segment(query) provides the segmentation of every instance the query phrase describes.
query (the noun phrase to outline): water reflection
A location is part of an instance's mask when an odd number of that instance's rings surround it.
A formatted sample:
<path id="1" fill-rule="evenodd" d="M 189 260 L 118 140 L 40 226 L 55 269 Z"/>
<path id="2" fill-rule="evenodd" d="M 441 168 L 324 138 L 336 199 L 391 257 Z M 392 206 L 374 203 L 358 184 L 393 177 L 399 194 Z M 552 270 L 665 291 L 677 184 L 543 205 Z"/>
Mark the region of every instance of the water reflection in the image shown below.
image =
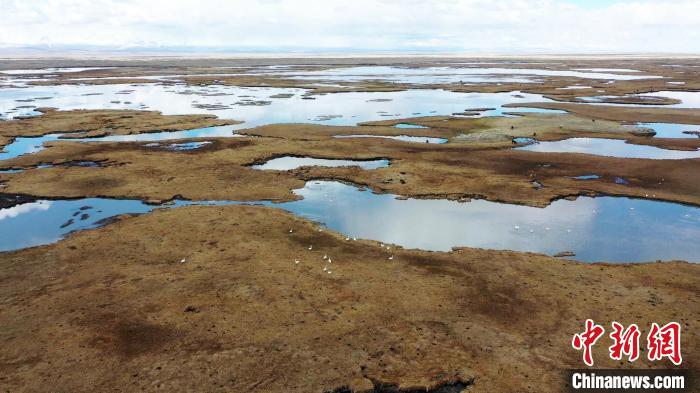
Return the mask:
<path id="1" fill-rule="evenodd" d="M 189 130 L 175 131 L 152 132 L 146 133 L 127 135 L 117 135 L 94 138 L 83 138 L 78 140 L 84 142 L 109 142 L 158 141 L 181 139 L 216 137 L 244 137 L 234 132 L 242 127 L 239 125 L 227 125 L 221 126 L 198 128 Z"/>
<path id="2" fill-rule="evenodd" d="M 161 145 L 158 143 L 151 143 L 144 146 L 151 147 L 160 147 L 164 148 L 168 150 L 179 151 L 184 151 L 195 150 L 210 144 L 213 142 L 207 141 L 200 142 L 192 142 L 176 143 L 165 145 Z"/>
<path id="3" fill-rule="evenodd" d="M 9 144 L 0 150 L 0 161 L 10 159 L 21 155 L 34 153 L 44 149 L 44 143 L 58 140 L 61 134 L 51 134 L 39 137 L 17 137 Z"/>
<path id="4" fill-rule="evenodd" d="M 604 72 L 627 73 L 636 73 L 641 72 L 641 71 L 633 69 L 615 68 L 579 68 L 575 70 L 582 71 Z"/>
<path id="5" fill-rule="evenodd" d="M 655 137 L 664 138 L 694 138 L 697 136 L 690 134 L 685 134 L 684 131 L 693 131 L 700 132 L 700 125 L 695 125 L 672 123 L 637 123 L 637 126 L 645 128 L 653 129 L 656 133 Z"/>
<path id="6" fill-rule="evenodd" d="M 598 138 L 572 138 L 564 140 L 551 142 L 542 142 L 514 148 L 517 150 L 525 150 L 538 152 L 561 153 L 580 153 L 607 156 L 625 158 L 670 159 L 675 159 L 700 158 L 700 150 L 692 151 L 669 150 L 652 146 L 629 144 L 623 140 L 619 140 Z"/>
<path id="7" fill-rule="evenodd" d="M 554 254 L 564 251 L 574 251 L 578 260 L 589 261 L 634 262 L 655 260 L 682 259 L 696 262 L 700 261 L 700 209 L 671 203 L 626 198 L 606 197 L 595 198 L 583 197 L 574 201 L 560 200 L 545 208 L 539 208 L 475 200 L 465 203 L 443 200 L 397 199 L 392 195 L 379 195 L 337 182 L 315 181 L 295 191 L 303 200 L 276 205 L 304 217 L 321 222 L 330 228 L 350 236 L 397 244 L 409 248 L 443 251 L 459 246 L 526 251 Z"/>
<path id="8" fill-rule="evenodd" d="M 646 93 L 639 95 L 635 94 L 631 94 L 620 96 L 601 96 L 579 97 L 579 100 L 595 105 L 625 106 L 630 107 L 651 107 L 674 108 L 700 108 L 700 91 L 658 91 L 656 92 Z M 600 102 L 606 99 L 616 99 L 619 98 L 632 98 L 636 99 L 647 100 L 647 103 L 610 103 Z M 661 98 L 669 98 L 681 101 L 675 104 L 659 104 L 655 101 Z"/>
<path id="9" fill-rule="evenodd" d="M 424 129 L 429 127 L 414 124 L 408 123 L 399 123 L 393 126 L 396 128 L 405 129 Z"/>
<path id="10" fill-rule="evenodd" d="M 28 214 L 32 212 L 39 212 L 48 210 L 52 205 L 53 201 L 38 201 L 36 202 L 32 202 L 19 205 L 9 208 L 4 209 L 0 209 L 0 221 L 16 218 L 17 216 L 24 215 Z"/>
<path id="11" fill-rule="evenodd" d="M 32 69 L 14 70 L 10 70 L 0 71 L 0 74 L 13 75 L 35 75 L 40 74 L 63 73 L 72 73 L 85 71 L 92 70 L 99 70 L 112 69 L 116 67 L 65 67 L 63 68 L 50 68 Z"/>
<path id="12" fill-rule="evenodd" d="M 589 175 L 582 175 L 573 177 L 574 179 L 579 180 L 592 180 L 599 179 L 600 177 L 599 175 L 591 174 Z"/>
<path id="13" fill-rule="evenodd" d="M 541 81 L 541 76 L 568 77 L 574 77 L 590 79 L 621 80 L 654 79 L 661 76 L 647 75 L 634 75 L 606 72 L 567 70 L 550 70 L 544 69 L 485 67 L 443 67 L 409 68 L 386 66 L 360 66 L 347 68 L 338 68 L 310 71 L 289 71 L 275 72 L 276 75 L 284 75 L 293 79 L 305 79 L 353 82 L 372 80 L 377 80 L 400 83 L 428 84 L 451 83 L 482 83 L 486 82 L 515 83 L 533 83 Z M 619 72 L 629 72 L 622 68 Z"/>
<path id="14" fill-rule="evenodd" d="M 512 139 L 512 142 L 518 144 L 525 144 L 527 145 L 537 143 L 537 140 L 533 138 L 525 137 L 516 137 Z"/>
<path id="15" fill-rule="evenodd" d="M 700 262 L 700 209 L 666 202 L 610 197 L 591 198 L 581 197 L 574 201 L 559 200 L 544 209 L 476 200 L 464 203 L 444 200 L 398 199 L 393 195 L 377 194 L 337 182 L 315 181 L 294 192 L 305 199 L 284 203 L 261 202 L 261 204 L 287 210 L 303 217 L 323 223 L 330 228 L 349 236 L 396 244 L 404 247 L 438 251 L 446 251 L 458 246 L 525 251 L 553 254 L 565 251 L 574 251 L 577 260 L 589 261 L 634 262 L 677 259 Z M 105 219 L 116 215 L 145 213 L 157 208 L 168 208 L 189 205 L 215 205 L 238 204 L 233 201 L 206 201 L 198 202 L 176 201 L 170 204 L 155 206 L 136 200 L 88 198 L 77 200 L 36 201 L 0 210 L 0 251 L 14 250 L 58 241 L 72 231 L 94 228 L 105 223 Z"/>
<path id="16" fill-rule="evenodd" d="M 4 209 L 0 209 L 0 251 L 14 250 L 39 245 L 53 243 L 73 231 L 97 227 L 100 221 L 115 215 L 129 213 L 144 213 L 153 210 L 157 206 L 147 205 L 141 201 L 91 198 L 76 200 L 39 201 L 27 203 Z"/>
<path id="17" fill-rule="evenodd" d="M 407 142 L 417 143 L 440 144 L 447 143 L 449 139 L 443 138 L 430 137 L 414 136 L 402 135 L 396 136 L 376 135 L 368 134 L 355 134 L 351 135 L 335 135 L 334 138 L 377 138 L 390 139 L 402 141 Z"/>
<path id="18" fill-rule="evenodd" d="M 70 134 L 59 133 L 51 134 L 39 137 L 18 137 L 0 152 L 0 161 L 6 160 L 27 154 L 35 153 L 46 148 L 44 143 L 49 142 L 61 141 L 84 142 L 134 142 L 138 141 L 147 142 L 181 139 L 213 137 L 244 137 L 234 132 L 240 125 L 228 125 L 224 126 L 199 128 L 189 130 L 179 131 L 168 131 L 127 135 L 118 135 L 90 138 L 70 138 Z M 174 150 L 188 150 L 201 147 L 211 142 L 188 142 L 180 144 L 170 144 Z"/>
<path id="19" fill-rule="evenodd" d="M 36 107 L 53 107 L 61 110 L 82 109 L 114 109 L 157 110 L 167 114 L 210 114 L 229 119 L 244 120 L 246 128 L 267 124 L 308 122 L 332 125 L 354 125 L 360 122 L 432 115 L 447 115 L 475 107 L 488 107 L 497 109 L 480 114 L 486 116 L 503 115 L 502 105 L 510 103 L 551 101 L 538 94 L 516 93 L 459 93 L 442 90 L 409 90 L 397 92 L 353 92 L 307 96 L 308 90 L 299 89 L 259 87 L 255 88 L 219 85 L 200 86 L 153 84 L 130 85 L 66 85 L 0 89 L 0 113 L 6 118 L 29 115 L 37 115 Z"/>
<path id="20" fill-rule="evenodd" d="M 358 166 L 366 170 L 382 168 L 389 166 L 390 162 L 386 159 L 368 160 L 355 160 L 333 159 L 325 159 L 306 157 L 300 157 L 286 156 L 272 159 L 262 164 L 252 166 L 252 168 L 259 170 L 290 170 L 305 166 L 341 167 L 346 166 Z"/>
<path id="21" fill-rule="evenodd" d="M 700 108 L 700 91 L 660 91 L 656 92 L 642 94 L 645 96 L 656 97 L 663 97 L 680 100 L 681 103 L 669 105 L 663 105 L 663 107 L 690 108 Z"/>

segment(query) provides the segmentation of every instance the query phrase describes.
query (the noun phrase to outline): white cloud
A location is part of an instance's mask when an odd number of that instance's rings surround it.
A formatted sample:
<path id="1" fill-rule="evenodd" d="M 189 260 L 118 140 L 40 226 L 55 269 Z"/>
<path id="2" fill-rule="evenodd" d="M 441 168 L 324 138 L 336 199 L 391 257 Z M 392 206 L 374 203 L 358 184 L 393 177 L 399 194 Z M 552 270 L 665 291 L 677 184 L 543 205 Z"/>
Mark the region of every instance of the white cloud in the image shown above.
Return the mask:
<path id="1" fill-rule="evenodd" d="M 9 208 L 0 209 L 0 221 L 9 218 L 14 218 L 20 215 L 28 213 L 35 211 L 46 211 L 51 207 L 52 203 L 51 201 L 39 201 L 17 205 Z"/>
<path id="2" fill-rule="evenodd" d="M 505 0 L 501 1 L 469 0 L 418 1 L 414 0 L 268 0 L 250 1 L 200 0 L 195 2 L 183 0 L 33 0 L 0 0 L 3 20 L 0 26 L 0 45 L 91 45 L 117 47 L 141 46 L 192 47 L 217 47 L 235 50 L 313 50 L 344 49 L 397 51 L 424 50 L 469 52 L 700 52 L 700 0 L 658 0 L 614 1 L 601 5 L 572 0 Z"/>

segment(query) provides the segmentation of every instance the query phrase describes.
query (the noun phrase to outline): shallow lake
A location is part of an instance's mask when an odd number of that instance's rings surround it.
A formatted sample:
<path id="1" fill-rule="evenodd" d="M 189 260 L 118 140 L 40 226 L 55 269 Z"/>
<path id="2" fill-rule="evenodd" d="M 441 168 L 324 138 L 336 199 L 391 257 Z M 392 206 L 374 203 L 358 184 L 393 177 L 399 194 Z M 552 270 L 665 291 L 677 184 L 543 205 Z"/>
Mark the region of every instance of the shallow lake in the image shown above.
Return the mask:
<path id="1" fill-rule="evenodd" d="M 675 160 L 679 159 L 696 158 L 700 158 L 700 150 L 692 151 L 686 151 L 663 149 L 652 146 L 630 144 L 622 140 L 598 138 L 570 138 L 561 141 L 545 142 L 540 142 L 514 148 L 517 150 L 523 150 L 539 152 L 558 153 L 580 153 L 625 158 L 669 159 Z"/>
<path id="2" fill-rule="evenodd" d="M 445 252 L 459 246 L 536 252 L 550 254 L 568 251 L 576 253 L 575 259 L 585 261 L 631 262 L 679 259 L 700 263 L 700 208 L 664 202 L 617 197 L 580 197 L 574 201 L 560 200 L 545 208 L 539 208 L 475 200 L 468 202 L 415 199 L 401 200 L 390 194 L 375 194 L 370 191 L 333 181 L 312 181 L 294 192 L 305 199 L 284 203 L 261 202 L 267 206 L 280 208 L 320 223 L 347 236 L 380 241 L 405 247 Z M 128 213 L 145 213 L 157 208 L 169 208 L 191 204 L 214 205 L 233 204 L 237 202 L 192 202 L 178 201 L 170 205 L 151 206 L 140 201 L 91 198 L 72 200 L 31 202 L 0 210 L 0 250 L 6 251 L 55 242 L 72 231 L 97 227 L 107 217 Z"/>
<path id="3" fill-rule="evenodd" d="M 305 166 L 339 167 L 352 166 L 358 166 L 366 170 L 382 168 L 389 166 L 390 162 L 386 159 L 368 160 L 325 159 L 306 157 L 300 157 L 286 156 L 272 159 L 261 164 L 251 166 L 253 169 L 262 170 L 290 170 Z"/>
<path id="4" fill-rule="evenodd" d="M 700 258 L 700 209 L 671 203 L 623 198 L 606 197 L 556 201 L 545 209 L 475 200 L 463 203 L 443 200 L 396 199 L 394 195 L 379 195 L 337 182 L 310 182 L 296 193 L 303 196 L 303 200 L 280 204 L 265 203 L 320 222 L 348 236 L 376 240 L 412 248 L 443 251 L 459 246 L 551 253 L 574 251 L 578 260 L 591 261 L 634 262 L 661 259 L 684 259 L 698 262 Z M 0 89 L 0 118 L 8 119 L 24 115 L 38 115 L 34 108 L 53 107 L 61 109 L 116 109 L 159 110 L 166 114 L 212 114 L 224 118 L 243 120 L 244 124 L 179 131 L 69 140 L 81 142 L 118 141 L 151 142 L 154 148 L 185 150 L 201 148 L 206 142 L 159 144 L 153 142 L 175 139 L 218 137 L 238 137 L 237 130 L 268 124 L 289 123 L 309 123 L 333 125 L 355 125 L 362 122 L 423 116 L 451 115 L 473 108 L 493 108 L 476 116 L 502 116 L 509 112 L 533 112 L 564 113 L 533 108 L 503 108 L 504 104 L 551 101 L 539 95 L 518 92 L 492 93 L 457 93 L 444 90 L 417 90 L 365 93 L 352 92 L 309 96 L 306 89 L 257 87 L 251 88 L 219 85 L 195 86 L 168 82 L 143 84 L 36 86 Z M 146 205 L 142 201 L 89 198 L 77 200 L 38 201 L 0 210 L 0 252 L 54 242 L 70 232 L 99 226 L 105 218 L 124 213 L 145 213 L 159 207 L 176 207 L 193 203 L 181 201 L 165 206 Z M 596 79 L 621 80 L 648 78 L 655 76 L 607 73 L 634 71 L 599 69 L 562 71 L 500 68 L 436 67 L 428 69 L 389 67 L 356 67 L 352 68 L 312 71 L 285 71 L 281 74 L 307 79 L 350 81 L 377 79 L 399 82 L 426 83 L 535 81 L 545 75 Z M 529 151 L 581 153 L 630 158 L 671 159 L 699 158 L 700 151 L 679 151 L 626 143 L 619 139 L 571 138 L 563 141 L 534 143 L 516 148 Z M 369 170 L 385 167 L 391 163 L 383 159 L 364 161 L 290 157 L 278 157 L 253 168 L 269 170 L 288 170 L 307 165 L 331 166 L 357 166 Z M 59 132 L 35 138 L 17 138 L 0 153 L 0 160 L 40 151 L 44 142 L 56 142 L 63 134 Z M 639 123 L 657 131 L 657 137 L 692 138 L 681 131 L 700 130 L 699 126 L 661 123 Z M 644 95 L 677 98 L 684 101 L 671 107 L 700 108 L 700 92 L 663 91 Z M 374 137 L 421 143 L 445 143 L 447 139 L 415 136 L 335 135 L 339 138 Z M 576 178 L 582 181 L 596 179 L 595 174 L 583 174 Z M 424 128 L 403 122 L 396 128 Z M 201 202 L 222 205 L 236 202 Z M 47 72 L 74 72 L 56 69 Z M 0 173 L 16 173 L 15 168 Z"/>
<path id="5" fill-rule="evenodd" d="M 596 105 L 626 106 L 631 107 L 650 107 L 673 108 L 700 108 L 700 91 L 657 91 L 659 92 L 646 93 L 639 95 L 632 94 L 623 96 L 601 96 L 579 97 L 580 100 Z M 644 104 L 638 103 L 611 103 L 599 102 L 604 99 L 615 98 L 636 98 L 639 97 L 643 98 L 648 96 L 649 102 Z M 659 98 L 670 98 L 680 100 L 680 103 L 672 104 L 658 104 L 652 101 Z"/>
<path id="6" fill-rule="evenodd" d="M 424 129 L 429 127 L 414 124 L 408 123 L 399 123 L 393 126 L 396 128 L 407 129 Z"/>
<path id="7" fill-rule="evenodd" d="M 573 177 L 574 179 L 579 180 L 595 180 L 600 178 L 600 176 L 599 175 L 591 174 L 589 175 L 581 175 Z"/>
<path id="8" fill-rule="evenodd" d="M 655 137 L 664 138 L 697 138 L 697 135 L 688 134 L 684 134 L 683 131 L 696 131 L 700 132 L 700 125 L 696 125 L 672 123 L 637 123 L 637 126 L 647 128 L 653 129 L 656 133 Z"/>
<path id="9" fill-rule="evenodd" d="M 647 93 L 643 94 L 644 96 L 659 97 L 665 97 L 674 99 L 678 99 L 682 102 L 678 104 L 666 105 L 663 107 L 690 108 L 700 108 L 700 91 L 657 91 L 659 92 Z"/>
<path id="10" fill-rule="evenodd" d="M 483 107 L 496 108 L 491 111 L 483 112 L 479 116 L 495 116 L 504 114 L 502 105 L 511 103 L 544 102 L 552 101 L 538 94 L 530 94 L 518 92 L 494 93 L 458 93 L 445 90 L 410 90 L 395 92 L 350 92 L 308 96 L 308 90 L 302 89 L 259 87 L 254 88 L 218 85 L 203 86 L 169 85 L 158 83 L 143 84 L 30 86 L 23 88 L 0 88 L 0 116 L 9 119 L 19 116 L 37 115 L 36 107 L 53 107 L 61 110 L 82 109 L 117 109 L 156 110 L 168 114 L 211 114 L 222 118 L 246 121 L 240 128 L 249 128 L 261 125 L 281 123 L 313 123 L 333 125 L 354 125 L 360 122 L 434 115 L 449 115 L 456 112 L 463 112 L 466 108 Z M 527 109 L 531 111 L 552 112 L 547 110 Z"/>
<path id="11" fill-rule="evenodd" d="M 0 251 L 13 250 L 56 242 L 72 231 L 100 227 L 100 221 L 116 215 L 131 213 L 136 214 L 149 212 L 158 207 L 146 204 L 138 200 L 109 199 L 101 198 L 86 198 L 75 200 L 43 200 L 27 203 L 4 209 L 0 209 Z M 175 205 L 183 205 L 181 201 Z"/>
<path id="12" fill-rule="evenodd" d="M 700 262 L 700 208 L 664 202 L 616 197 L 581 197 L 574 201 L 559 200 L 544 208 L 538 208 L 476 200 L 461 203 L 456 201 L 412 199 L 400 200 L 389 194 L 376 194 L 337 182 L 315 181 L 294 192 L 305 199 L 277 205 L 296 214 L 321 223 L 348 236 L 397 244 L 404 247 L 438 251 L 446 251 L 458 246 L 525 251 L 553 254 L 570 250 L 577 254 L 576 259 L 587 261 L 635 262 L 655 260 L 681 259 Z"/>
<path id="13" fill-rule="evenodd" d="M 502 108 L 505 104 L 548 100 L 539 95 L 516 92 L 502 93 L 456 93 L 444 90 L 410 90 L 397 92 L 367 93 L 342 93 L 319 95 L 311 99 L 304 99 L 305 89 L 245 88 L 231 86 L 210 86 L 206 87 L 170 86 L 155 84 L 138 85 L 109 85 L 95 86 L 79 85 L 39 86 L 15 89 L 0 89 L 0 110 L 10 118 L 19 115 L 39 115 L 31 108 L 12 110 L 19 104 L 16 100 L 35 100 L 36 106 L 55 107 L 62 110 L 79 109 L 140 109 L 159 110 L 166 114 L 189 114 L 193 113 L 212 114 L 223 118 L 242 119 L 246 123 L 229 126 L 201 128 L 183 131 L 150 133 L 92 138 L 85 141 L 152 141 L 201 137 L 226 137 L 237 136 L 234 131 L 267 124 L 290 123 L 311 123 L 331 125 L 355 125 L 361 122 L 420 116 L 447 115 L 470 108 L 480 107 L 496 109 L 482 112 L 478 116 L 499 116 L 509 112 L 537 112 L 560 113 L 565 112 L 527 108 Z M 56 133 L 41 137 L 19 138 L 0 152 L 0 161 L 41 150 L 44 142 L 57 140 L 61 134 Z M 293 95 L 288 98 L 270 98 L 283 93 Z M 255 102 L 255 105 L 238 105 L 242 102 Z M 400 124 L 399 128 L 417 126 Z M 212 109 L 218 104 L 224 109 Z"/>
<path id="14" fill-rule="evenodd" d="M 61 134 L 50 134 L 40 137 L 19 137 L 14 139 L 13 142 L 0 149 L 0 161 L 10 159 L 21 155 L 34 153 L 44 149 L 44 143 L 58 140 Z"/>
<path id="15" fill-rule="evenodd" d="M 417 143 L 440 144 L 447 143 L 449 139 L 443 138 L 416 136 L 401 135 L 395 136 L 378 135 L 364 134 L 356 134 L 352 135 L 335 135 L 334 138 L 344 139 L 347 138 L 375 138 L 390 139 L 407 142 Z"/>
<path id="16" fill-rule="evenodd" d="M 65 73 L 70 73 L 86 71 L 91 70 L 99 70 L 112 69 L 115 67 L 65 67 L 63 68 L 46 68 L 34 69 L 14 70 L 10 70 L 0 71 L 0 74 L 13 75 L 35 75 L 42 74 Z"/>
<path id="17" fill-rule="evenodd" d="M 578 70 L 559 70 L 516 68 L 488 67 L 442 67 L 410 68 L 387 66 L 358 66 L 360 67 L 338 68 L 310 71 L 283 71 L 273 73 L 279 75 L 284 75 L 292 79 L 307 79 L 352 82 L 371 80 L 378 80 L 399 83 L 430 84 L 449 83 L 532 83 L 540 82 L 542 76 L 573 77 L 588 79 L 621 80 L 654 79 L 660 76 L 640 74 L 636 71 L 629 75 L 629 70 L 619 69 L 619 73 Z"/>
<path id="18" fill-rule="evenodd" d="M 46 135 L 39 137 L 19 137 L 0 151 L 0 161 L 10 159 L 19 156 L 38 152 L 45 148 L 44 142 L 66 141 L 71 142 L 129 142 L 140 141 L 149 142 L 180 139 L 214 137 L 242 137 L 242 135 L 234 134 L 239 125 L 228 125 L 224 126 L 199 128 L 190 130 L 180 131 L 169 131 L 128 135 L 119 135 L 91 138 L 60 138 L 63 136 L 69 136 L 69 134 L 59 133 Z M 194 148 L 200 147 L 206 142 L 187 142 L 178 146 L 169 145 L 176 150 L 187 150 L 187 147 Z"/>

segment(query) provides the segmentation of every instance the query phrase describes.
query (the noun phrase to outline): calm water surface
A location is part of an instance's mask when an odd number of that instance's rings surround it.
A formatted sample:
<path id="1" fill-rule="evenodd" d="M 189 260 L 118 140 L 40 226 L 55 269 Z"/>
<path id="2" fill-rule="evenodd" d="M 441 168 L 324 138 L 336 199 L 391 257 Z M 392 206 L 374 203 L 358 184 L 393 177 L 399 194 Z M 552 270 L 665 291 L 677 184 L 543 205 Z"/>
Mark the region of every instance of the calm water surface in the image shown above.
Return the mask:
<path id="1" fill-rule="evenodd" d="M 338 182 L 314 181 L 294 192 L 305 199 L 279 204 L 264 202 L 260 204 L 283 209 L 320 223 L 347 236 L 380 241 L 405 247 L 445 252 L 460 246 L 535 252 L 551 254 L 567 251 L 576 253 L 575 259 L 585 261 L 635 262 L 678 259 L 700 263 L 700 209 L 673 203 L 616 197 L 580 198 L 574 201 L 560 200 L 545 208 L 539 208 L 475 200 L 461 203 L 456 201 L 411 199 L 401 200 L 390 194 L 377 194 Z M 233 204 L 237 202 L 192 202 L 178 201 L 170 205 L 151 206 L 140 201 L 88 198 L 79 200 L 45 201 L 31 202 L 0 210 L 0 251 L 6 251 L 55 242 L 72 231 L 93 228 L 102 224 L 100 220 L 123 213 L 145 213 L 157 208 L 169 208 L 192 204 L 214 205 Z"/>
<path id="2" fill-rule="evenodd" d="M 443 83 L 498 83 L 532 83 L 539 82 L 543 76 L 575 77 L 589 79 L 622 80 L 651 79 L 661 78 L 653 75 L 616 73 L 594 70 L 557 70 L 518 68 L 484 67 L 444 67 L 410 68 L 387 66 L 359 66 L 361 67 L 339 68 L 311 71 L 288 71 L 276 72 L 277 75 L 284 75 L 294 79 L 319 79 L 336 81 L 355 82 L 369 80 L 377 80 L 401 83 L 430 84 Z M 617 72 L 629 72 L 629 70 L 621 69 Z"/>
<path id="3" fill-rule="evenodd" d="M 272 159 L 262 164 L 252 166 L 252 168 L 260 170 L 290 170 L 305 166 L 339 167 L 350 166 L 358 166 L 366 170 L 388 167 L 390 163 L 389 160 L 384 159 L 370 160 L 355 160 L 333 159 L 325 159 L 306 157 L 300 157 L 286 156 Z"/>
<path id="4" fill-rule="evenodd" d="M 334 137 L 339 139 L 348 138 L 378 138 L 398 140 L 400 141 L 417 143 L 440 144 L 447 143 L 449 139 L 443 138 L 430 137 L 414 136 L 403 135 L 395 136 L 377 135 L 365 134 L 354 134 L 352 135 L 335 135 Z"/>
<path id="5" fill-rule="evenodd" d="M 127 200 L 96 198 L 86 198 L 75 200 L 43 200 L 27 203 L 4 209 L 0 209 L 0 252 L 53 243 L 61 239 L 71 232 L 81 230 L 98 227 L 101 220 L 117 215 L 129 213 L 138 214 L 151 211 L 158 206 L 148 205 L 138 200 Z M 175 204 L 182 205 L 182 201 Z"/>
<path id="6" fill-rule="evenodd" d="M 670 159 L 672 160 L 692 158 L 700 158 L 700 150 L 692 151 L 686 151 L 663 149 L 652 146 L 629 144 L 623 140 L 619 140 L 599 138 L 571 138 L 565 140 L 550 142 L 540 142 L 514 148 L 517 150 L 524 150 L 540 152 L 561 153 L 580 153 L 607 156 L 625 158 Z"/>
<path id="7" fill-rule="evenodd" d="M 303 200 L 280 204 L 265 203 L 323 223 L 330 228 L 350 236 L 397 244 L 409 248 L 443 251 L 460 246 L 552 253 L 574 251 L 578 260 L 622 262 L 679 259 L 700 262 L 700 209 L 671 203 L 623 198 L 603 197 L 556 201 L 544 209 L 476 200 L 464 203 L 442 200 L 397 199 L 392 195 L 378 195 L 339 182 L 308 182 L 305 187 L 295 191 Z M 354 92 L 308 96 L 308 90 L 264 87 L 252 88 L 219 85 L 201 86 L 153 83 L 145 84 L 35 86 L 0 89 L 0 116 L 7 119 L 23 115 L 37 115 L 36 107 L 55 107 L 61 109 L 140 109 L 159 110 L 166 114 L 213 114 L 223 118 L 243 120 L 245 124 L 180 131 L 81 139 L 73 139 L 80 142 L 117 141 L 138 141 L 149 142 L 202 137 L 235 137 L 240 129 L 274 123 L 310 123 L 334 125 L 354 125 L 361 122 L 421 116 L 446 115 L 477 107 L 496 108 L 478 116 L 501 116 L 509 112 L 540 112 L 563 113 L 532 108 L 502 108 L 504 104 L 549 101 L 540 95 L 516 92 L 502 93 L 456 93 L 443 90 L 410 90 L 399 92 L 361 93 Z M 0 210 L 0 252 L 55 242 L 72 231 L 98 227 L 105 218 L 124 213 L 145 213 L 159 207 L 176 207 L 193 203 L 181 201 L 165 206 L 146 205 L 142 201 L 88 198 L 77 200 L 36 201 Z M 346 81 L 377 79 L 399 82 L 426 83 L 533 81 L 546 75 L 615 80 L 649 78 L 654 76 L 613 73 L 634 71 L 598 69 L 562 71 L 500 68 L 436 67 L 428 69 L 409 69 L 394 67 L 356 67 L 352 68 L 299 72 L 281 68 L 274 72 L 301 78 Z M 516 148 L 531 151 L 581 153 L 631 158 L 679 159 L 700 157 L 700 151 L 680 151 L 628 144 L 620 140 L 588 138 L 572 138 L 563 141 L 534 143 Z M 287 170 L 309 165 L 337 167 L 355 165 L 368 170 L 387 167 L 389 160 L 356 161 L 299 157 L 281 157 L 253 167 L 257 169 Z M 45 142 L 56 142 L 63 134 L 59 132 L 35 138 L 18 138 L 0 153 L 0 160 L 41 151 Z M 639 123 L 644 127 L 655 128 L 658 137 L 692 137 L 681 132 L 700 129 L 693 125 Z M 644 95 L 677 98 L 683 102 L 671 107 L 700 108 L 700 92 L 665 91 Z M 367 137 L 388 138 L 411 142 L 445 143 L 447 139 L 408 136 L 338 135 L 339 138 Z M 155 146 L 177 150 L 197 149 L 207 142 L 166 143 Z M 83 69 L 44 69 L 35 73 L 75 72 Z M 403 122 L 396 128 L 424 128 Z M 582 174 L 578 180 L 595 179 L 596 175 Z M 232 202 L 198 202 L 202 204 L 227 204 Z M 5 169 L 1 173 L 16 173 L 16 169 Z"/>
<path id="8" fill-rule="evenodd" d="M 323 223 L 328 227 L 349 236 L 397 244 L 409 248 L 443 251 L 459 246 L 526 251 L 554 254 L 564 251 L 574 251 L 577 255 L 575 259 L 586 261 L 637 262 L 644 261 L 678 259 L 700 262 L 700 208 L 665 202 L 615 197 L 580 197 L 574 201 L 559 200 L 544 208 L 497 203 L 480 200 L 462 203 L 456 201 L 411 199 L 399 200 L 388 194 L 376 194 L 337 182 L 315 181 L 294 192 L 305 199 L 278 205 L 283 208 L 306 218 Z"/>
<path id="9" fill-rule="evenodd" d="M 227 125 L 225 126 L 198 128 L 190 130 L 180 131 L 169 131 L 128 135 L 119 135 L 90 138 L 61 138 L 70 136 L 70 134 L 59 133 L 51 134 L 39 137 L 18 137 L 10 144 L 4 147 L 0 154 L 0 161 L 10 159 L 19 156 L 38 152 L 45 149 L 45 142 L 67 141 L 68 142 L 133 142 L 138 141 L 149 142 L 180 139 L 215 137 L 242 137 L 242 135 L 235 134 L 235 130 L 239 128 L 238 125 Z M 201 147 L 209 142 L 186 142 L 179 144 L 173 144 L 169 145 L 175 150 L 187 150 Z"/>
<path id="10" fill-rule="evenodd" d="M 245 128 L 274 123 L 314 123 L 334 125 L 354 125 L 360 122 L 432 115 L 447 115 L 463 111 L 467 108 L 484 107 L 497 108 L 480 115 L 487 116 L 501 115 L 503 111 L 502 105 L 511 103 L 542 102 L 552 101 L 538 94 L 530 94 L 517 92 L 497 93 L 459 93 L 442 90 L 409 90 L 397 92 L 351 92 L 308 96 L 305 89 L 212 85 L 208 86 L 166 85 L 158 83 L 140 84 L 32 86 L 23 88 L 0 88 L 0 116 L 7 118 L 39 114 L 34 109 L 38 107 L 53 107 L 61 110 L 82 109 L 119 109 L 156 110 L 167 114 L 212 114 L 221 118 L 245 121 Z"/>
<path id="11" fill-rule="evenodd" d="M 700 108 L 700 91 L 659 91 L 657 92 L 647 93 L 640 95 L 636 95 L 632 94 L 624 96 L 602 96 L 580 97 L 581 100 L 596 105 L 627 106 L 630 107 L 651 107 L 674 108 Z M 649 103 L 645 104 L 639 104 L 610 103 L 598 102 L 603 99 L 610 98 L 619 98 L 622 97 L 631 97 L 633 98 L 640 97 L 644 100 L 644 97 L 649 97 Z M 675 104 L 655 104 L 652 100 L 659 98 L 670 98 L 679 100 L 682 102 Z"/>
<path id="12" fill-rule="evenodd" d="M 672 123 L 636 123 L 640 127 L 653 129 L 656 133 L 655 137 L 664 138 L 697 138 L 697 135 L 688 134 L 684 134 L 683 131 L 700 131 L 700 125 L 695 125 Z"/>
<path id="13" fill-rule="evenodd" d="M 396 128 L 407 129 L 421 129 L 430 128 L 428 127 L 419 125 L 408 123 L 399 123 L 393 126 Z"/>

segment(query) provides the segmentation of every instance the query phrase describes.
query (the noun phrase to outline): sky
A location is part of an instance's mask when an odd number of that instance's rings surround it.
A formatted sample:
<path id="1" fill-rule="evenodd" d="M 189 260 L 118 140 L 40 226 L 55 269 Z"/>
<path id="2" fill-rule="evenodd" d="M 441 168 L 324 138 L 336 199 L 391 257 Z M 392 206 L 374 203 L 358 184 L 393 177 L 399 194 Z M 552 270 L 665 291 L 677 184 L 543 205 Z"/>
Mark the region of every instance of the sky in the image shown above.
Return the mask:
<path id="1" fill-rule="evenodd" d="M 472 53 L 691 53 L 700 54 L 700 0 L 347 0 L 30 0 L 0 0 L 0 48 L 78 48 L 115 51 L 170 50 L 252 52 L 295 52 Z"/>

